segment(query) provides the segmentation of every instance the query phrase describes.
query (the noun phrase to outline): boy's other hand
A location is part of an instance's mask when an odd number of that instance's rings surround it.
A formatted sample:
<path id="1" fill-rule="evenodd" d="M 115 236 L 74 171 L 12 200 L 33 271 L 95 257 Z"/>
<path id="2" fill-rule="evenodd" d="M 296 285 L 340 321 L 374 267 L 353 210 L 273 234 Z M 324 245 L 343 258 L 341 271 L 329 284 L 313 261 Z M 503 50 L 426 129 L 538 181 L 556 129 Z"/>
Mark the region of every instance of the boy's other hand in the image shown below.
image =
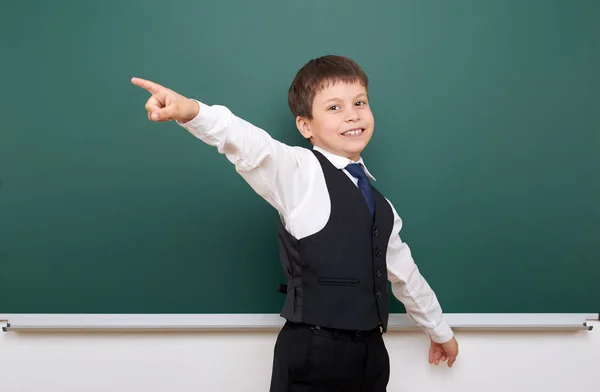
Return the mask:
<path id="1" fill-rule="evenodd" d="M 145 107 L 148 113 L 148 118 L 153 121 L 161 122 L 166 121 L 177 121 L 181 123 L 185 123 L 195 118 L 199 111 L 199 106 L 196 102 L 154 82 L 135 77 L 130 80 L 133 84 L 146 90 L 152 94 L 146 103 Z"/>
<path id="2" fill-rule="evenodd" d="M 448 360 L 448 366 L 452 367 L 455 361 L 458 354 L 458 344 L 454 336 L 451 340 L 443 344 L 437 343 L 432 340 L 431 339 L 431 343 L 429 353 L 429 363 L 432 364 L 439 365 L 440 361 L 444 361 Z"/>

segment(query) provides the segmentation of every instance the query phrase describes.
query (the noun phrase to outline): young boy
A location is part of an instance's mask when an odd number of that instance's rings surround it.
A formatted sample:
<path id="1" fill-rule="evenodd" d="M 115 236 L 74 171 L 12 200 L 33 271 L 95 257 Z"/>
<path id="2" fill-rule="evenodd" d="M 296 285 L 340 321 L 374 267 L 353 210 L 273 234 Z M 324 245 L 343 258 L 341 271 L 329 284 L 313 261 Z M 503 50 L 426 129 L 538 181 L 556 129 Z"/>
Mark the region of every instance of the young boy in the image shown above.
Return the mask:
<path id="1" fill-rule="evenodd" d="M 280 217 L 279 244 L 282 266 L 288 280 L 285 303 L 281 314 L 286 320 L 275 344 L 270 392 L 295 391 L 385 392 L 389 377 L 389 357 L 381 334 L 387 330 L 388 314 L 387 280 L 391 281 L 393 294 L 403 303 L 410 318 L 430 336 L 429 362 L 437 364 L 447 360 L 451 367 L 458 353 L 458 346 L 452 330 L 444 320 L 441 308 L 433 291 L 419 272 L 408 247 L 399 237 L 402 222 L 391 203 L 369 184 L 371 177 L 360 155 L 373 134 L 374 122 L 368 99 L 368 77 L 354 61 L 340 56 L 325 56 L 310 61 L 299 70 L 289 90 L 288 101 L 299 131 L 313 145 L 312 149 L 288 146 L 272 138 L 263 130 L 234 115 L 224 106 L 212 106 L 190 99 L 150 81 L 133 77 L 132 83 L 149 91 L 152 95 L 145 105 L 151 121 L 175 121 L 205 143 L 214 146 L 234 164 L 238 172 L 256 192 L 278 210 Z"/>

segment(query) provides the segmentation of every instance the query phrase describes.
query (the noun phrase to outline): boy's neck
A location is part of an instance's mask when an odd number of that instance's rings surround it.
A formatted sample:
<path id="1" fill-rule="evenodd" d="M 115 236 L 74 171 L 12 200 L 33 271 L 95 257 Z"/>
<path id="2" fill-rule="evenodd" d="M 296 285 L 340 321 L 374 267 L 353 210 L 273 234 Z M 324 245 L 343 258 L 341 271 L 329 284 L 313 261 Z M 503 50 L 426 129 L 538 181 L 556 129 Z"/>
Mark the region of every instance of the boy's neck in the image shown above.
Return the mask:
<path id="1" fill-rule="evenodd" d="M 360 155 L 356 157 L 351 157 L 340 155 L 329 150 L 321 146 L 315 145 L 313 145 L 313 149 L 331 156 L 334 156 L 340 158 L 348 159 L 354 162 L 358 162 L 362 160 L 361 159 Z"/>
<path id="2" fill-rule="evenodd" d="M 313 144 L 313 149 L 322 153 L 336 168 L 341 169 L 345 168 L 348 164 L 348 159 L 355 163 L 361 163 L 366 174 L 371 180 L 375 181 L 375 178 L 369 171 L 366 167 L 363 161 L 360 157 L 356 160 L 353 160 L 347 157 L 336 154 L 322 147 Z"/>

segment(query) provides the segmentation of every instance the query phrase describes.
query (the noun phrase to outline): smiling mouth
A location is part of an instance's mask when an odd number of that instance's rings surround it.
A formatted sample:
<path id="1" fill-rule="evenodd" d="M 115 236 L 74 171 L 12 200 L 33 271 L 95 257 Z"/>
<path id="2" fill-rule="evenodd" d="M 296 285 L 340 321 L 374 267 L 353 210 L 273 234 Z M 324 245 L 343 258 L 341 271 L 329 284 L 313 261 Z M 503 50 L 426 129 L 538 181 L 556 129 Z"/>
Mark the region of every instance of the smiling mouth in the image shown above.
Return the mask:
<path id="1" fill-rule="evenodd" d="M 354 129 L 346 131 L 347 132 L 342 133 L 342 136 L 360 136 L 366 130 L 363 128 L 357 128 L 359 129 Z"/>

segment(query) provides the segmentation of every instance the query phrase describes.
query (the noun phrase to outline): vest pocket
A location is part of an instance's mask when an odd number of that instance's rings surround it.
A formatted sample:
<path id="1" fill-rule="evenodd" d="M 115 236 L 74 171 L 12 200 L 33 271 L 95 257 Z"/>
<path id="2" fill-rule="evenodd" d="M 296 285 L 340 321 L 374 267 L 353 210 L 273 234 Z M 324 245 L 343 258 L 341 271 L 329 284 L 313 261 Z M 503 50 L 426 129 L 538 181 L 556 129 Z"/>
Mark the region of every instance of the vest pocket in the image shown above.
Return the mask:
<path id="1" fill-rule="evenodd" d="M 359 285 L 360 281 L 356 279 L 340 278 L 319 278 L 318 280 L 318 284 L 320 285 L 337 286 L 355 286 Z"/>

